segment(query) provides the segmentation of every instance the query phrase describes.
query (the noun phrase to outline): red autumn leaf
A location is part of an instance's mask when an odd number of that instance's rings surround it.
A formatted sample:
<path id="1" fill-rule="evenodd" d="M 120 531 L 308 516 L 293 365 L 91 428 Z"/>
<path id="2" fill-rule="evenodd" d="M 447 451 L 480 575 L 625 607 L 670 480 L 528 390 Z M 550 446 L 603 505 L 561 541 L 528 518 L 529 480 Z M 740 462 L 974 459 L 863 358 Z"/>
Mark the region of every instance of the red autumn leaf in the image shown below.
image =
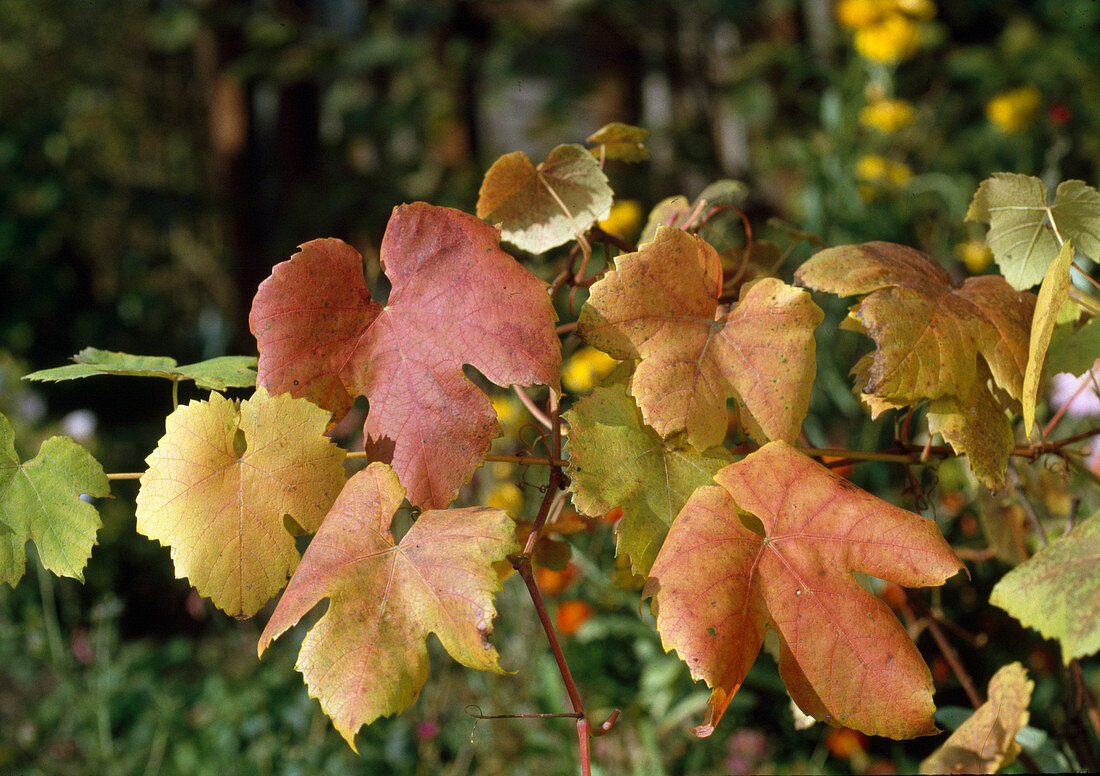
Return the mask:
<path id="1" fill-rule="evenodd" d="M 768 629 L 778 635 L 781 675 L 798 707 L 815 718 L 871 734 L 902 738 L 935 733 L 932 677 L 908 635 L 885 603 L 859 585 L 851 573 L 858 570 L 909 587 L 941 584 L 963 567 L 931 521 L 889 504 L 860 489 L 779 440 L 716 473 L 717 486 L 700 487 L 678 515 L 653 566 L 646 592 L 656 597 L 657 625 L 666 649 L 676 649 L 697 679 L 704 679 L 712 689 L 708 714 L 695 733 L 709 736 L 756 658 Z"/>
<path id="2" fill-rule="evenodd" d="M 259 352 L 257 383 L 274 392 L 289 392 L 296 397 L 303 397 L 334 413 L 333 424 L 346 414 L 359 390 L 357 376 L 347 369 L 351 356 L 360 345 L 363 334 L 383 309 L 372 300 L 364 279 L 361 255 L 340 239 L 326 238 L 306 242 L 292 259 L 275 265 L 271 276 L 261 284 L 254 299 L 249 321 L 251 330 L 257 339 Z"/>
<path id="3" fill-rule="evenodd" d="M 468 214 L 453 209 L 417 203 L 396 207 L 381 244 L 381 263 L 393 287 L 384 310 L 371 300 L 364 281 L 359 253 L 339 240 L 320 240 L 305 244 L 291 260 L 278 265 L 256 294 L 249 322 L 260 349 L 258 385 L 307 397 L 341 417 L 356 395 L 366 395 L 370 404 L 364 430 L 373 449 L 386 452 L 414 504 L 435 509 L 448 505 L 481 462 L 499 428 L 489 399 L 462 373 L 463 364 L 470 364 L 496 385 L 543 384 L 558 388 L 560 351 L 554 325 L 556 318 L 544 284 L 499 247 L 499 231 Z"/>

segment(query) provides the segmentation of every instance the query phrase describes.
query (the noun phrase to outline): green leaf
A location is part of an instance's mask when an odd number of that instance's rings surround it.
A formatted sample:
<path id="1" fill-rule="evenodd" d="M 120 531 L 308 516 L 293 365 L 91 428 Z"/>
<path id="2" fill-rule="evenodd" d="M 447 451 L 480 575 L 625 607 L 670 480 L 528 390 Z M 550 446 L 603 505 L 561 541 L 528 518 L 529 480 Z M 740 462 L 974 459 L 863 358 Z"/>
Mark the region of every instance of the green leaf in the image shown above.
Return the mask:
<path id="1" fill-rule="evenodd" d="M 1033 430 L 1039 385 L 1047 352 L 1058 314 L 1068 298 L 1070 285 L 1069 268 L 1074 256 L 1074 248 L 1068 240 L 1063 246 L 1056 260 L 1050 265 L 1039 290 L 1031 325 L 1028 362 L 1024 377 L 1021 401 L 1024 429 L 1029 438 L 1033 438 Z"/>
<path id="2" fill-rule="evenodd" d="M 1077 249 L 1094 261 L 1100 260 L 1100 192 L 1080 180 L 1067 180 L 1058 185 L 1051 208 L 1053 220 L 1063 241 L 1072 241 Z"/>
<path id="3" fill-rule="evenodd" d="M 633 573 L 647 575 L 674 518 L 698 486 L 712 484 L 712 475 L 733 460 L 726 448 L 716 447 L 700 452 L 687 445 L 664 440 L 643 422 L 641 412 L 622 384 L 597 388 L 564 415 L 571 429 L 568 439 L 570 454 L 568 470 L 574 502 L 581 513 L 600 515 L 621 506 L 623 514 L 617 529 L 617 554 L 629 556 Z"/>
<path id="4" fill-rule="evenodd" d="M 1100 193 L 1080 181 L 1065 181 L 1058 186 L 1053 203 L 1047 204 L 1047 186 L 1036 177 L 1010 173 L 996 173 L 981 183 L 967 212 L 966 219 L 987 223 L 990 227 L 986 240 L 1002 273 L 1011 285 L 1018 290 L 1030 288 L 1042 280 L 1049 266 L 1058 255 L 1061 247 L 1054 231 L 1065 241 L 1072 240 L 1079 250 L 1094 259 L 1100 256 Z"/>
<path id="5" fill-rule="evenodd" d="M 1065 662 L 1090 655 L 1100 650 L 1100 513 L 1097 513 L 1005 575 L 992 590 L 990 602 L 1006 611 L 1026 626 L 1037 629 L 1044 637 L 1060 640 Z"/>
<path id="6" fill-rule="evenodd" d="M 1079 328 L 1073 324 L 1058 325 L 1053 332 L 1048 352 L 1047 361 L 1048 373 L 1052 375 L 1063 372 L 1080 375 L 1091 369 L 1100 355 L 1100 318 L 1094 317 Z"/>
<path id="7" fill-rule="evenodd" d="M 194 380 L 198 388 L 221 391 L 230 388 L 248 388 L 256 386 L 256 374 L 257 358 L 253 356 L 222 356 L 179 367 L 177 371 L 185 379 Z"/>
<path id="8" fill-rule="evenodd" d="M 101 375 L 157 377 L 173 380 L 193 380 L 200 389 L 221 390 L 232 387 L 251 387 L 255 385 L 257 358 L 245 356 L 223 356 L 180 367 L 175 360 L 169 357 L 136 355 L 87 347 L 71 358 L 76 364 L 37 371 L 27 375 L 23 379 L 34 381 L 55 382 Z"/>
<path id="9" fill-rule="evenodd" d="M 500 225 L 502 239 L 525 251 L 541 253 L 575 239 L 596 219 L 605 217 L 611 207 L 613 195 L 606 176 L 591 153 L 580 144 L 558 145 L 537 168 L 523 152 L 514 152 L 500 157 L 487 171 L 480 189 L 477 207 L 477 217 Z"/>
<path id="10" fill-rule="evenodd" d="M 0 581 L 15 585 L 23 575 L 26 561 L 25 546 L 28 539 L 35 542 L 43 566 L 53 573 L 82 580 L 84 568 L 90 556 L 101 521 L 95 506 L 80 499 L 82 494 L 103 498 L 110 494 L 109 482 L 99 463 L 85 450 L 68 437 L 52 437 L 43 443 L 38 455 L 29 462 L 21 463 L 14 446 L 14 430 L 6 417 L 0 414 L 0 526 L 8 529 L 0 531 Z"/>

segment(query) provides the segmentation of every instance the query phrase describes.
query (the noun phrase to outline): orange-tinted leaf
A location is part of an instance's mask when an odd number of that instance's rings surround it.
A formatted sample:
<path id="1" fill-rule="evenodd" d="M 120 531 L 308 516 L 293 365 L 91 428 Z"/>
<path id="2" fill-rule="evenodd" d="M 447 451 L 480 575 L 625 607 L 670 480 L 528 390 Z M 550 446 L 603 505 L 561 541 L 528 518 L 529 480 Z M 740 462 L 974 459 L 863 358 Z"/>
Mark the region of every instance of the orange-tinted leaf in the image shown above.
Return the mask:
<path id="1" fill-rule="evenodd" d="M 502 673 L 496 650 L 487 640 L 496 613 L 492 596 L 501 586 L 492 565 L 517 549 L 511 519 L 500 509 L 482 508 L 424 511 L 398 544 L 394 544 L 390 523 L 405 494 L 391 468 L 375 462 L 350 479 L 315 536 L 259 640 L 259 653 L 323 599 L 329 598 L 329 608 L 304 638 L 297 663 L 311 694 L 352 747 L 358 729 L 378 717 L 398 713 L 414 702 L 428 676 L 427 636 L 432 632 L 455 659 L 471 668 Z"/>
<path id="2" fill-rule="evenodd" d="M 564 591 L 580 574 L 580 570 L 574 563 L 570 562 L 562 570 L 555 570 L 544 567 L 535 568 L 534 572 L 537 585 L 543 593 L 550 595 L 557 595 Z"/>
<path id="3" fill-rule="evenodd" d="M 988 688 L 988 700 L 954 731 L 943 744 L 920 764 L 920 774 L 993 774 L 1012 763 L 1022 749 L 1014 737 L 1027 725 L 1029 718 L 1028 708 L 1035 683 L 1027 678 L 1027 672 L 1018 661 L 1000 668 L 990 681 Z"/>
<path id="4" fill-rule="evenodd" d="M 664 438 L 684 430 L 691 445 L 701 450 L 722 443 L 727 429 L 726 400 L 737 397 L 750 413 L 749 431 L 758 439 L 795 439 L 806 412 L 815 371 L 814 330 L 823 315 L 805 292 L 768 277 L 747 288 L 738 304 L 728 312 L 718 310 L 722 279 L 720 260 L 714 249 L 703 239 L 670 227 L 660 227 L 654 240 L 637 252 L 617 256 L 614 269 L 591 288 L 591 296 L 581 313 L 577 328 L 588 342 L 618 359 L 641 359 L 628 388 L 637 401 L 646 422 Z"/>
<path id="5" fill-rule="evenodd" d="M 541 253 L 576 238 L 595 220 L 606 216 L 612 204 L 613 194 L 605 175 L 590 152 L 580 144 L 559 145 L 536 167 L 524 153 L 519 151 L 503 155 L 487 171 L 480 189 L 477 210 L 478 217 L 501 225 L 503 239 L 525 251 Z"/>
<path id="6" fill-rule="evenodd" d="M 395 208 L 381 245 L 381 263 L 393 286 L 387 306 L 381 310 L 367 295 L 357 252 L 336 240 L 313 241 L 288 262 L 278 265 L 258 291 L 249 320 L 261 352 L 258 382 L 274 391 L 290 391 L 338 411 L 346 409 L 355 395 L 365 395 L 371 402 L 364 429 L 372 449 L 382 458 L 390 458 L 413 504 L 428 507 L 446 507 L 480 464 L 499 428 L 489 398 L 464 376 L 462 366 L 469 363 L 496 385 L 541 383 L 558 388 L 560 351 L 554 325 L 556 319 L 545 284 L 498 247 L 498 231 L 470 215 L 451 209 L 416 203 Z"/>
<path id="7" fill-rule="evenodd" d="M 307 531 L 314 531 L 344 484 L 343 451 L 323 435 L 329 414 L 304 399 L 270 395 L 261 387 L 251 399 L 239 403 L 213 393 L 208 401 L 193 401 L 176 409 L 166 420 L 166 433 L 148 458 L 136 504 L 137 531 L 170 547 L 177 577 L 186 577 L 197 590 L 228 614 L 251 616 L 284 586 L 299 558 L 293 537 L 284 524 L 285 515 Z"/>
<path id="8" fill-rule="evenodd" d="M 704 679 L 712 689 L 708 713 L 695 734 L 709 736 L 744 679 L 769 628 L 778 635 L 781 675 L 799 708 L 818 719 L 871 734 L 902 738 L 934 733 L 931 675 L 907 634 L 887 605 L 862 587 L 851 575 L 856 570 L 909 587 L 941 584 L 963 567 L 931 521 L 893 506 L 861 490 L 782 442 L 772 442 L 714 475 L 719 486 L 699 487 L 676 519 L 653 566 L 646 592 L 655 596 L 658 629 L 666 649 L 676 649 L 696 679 Z"/>

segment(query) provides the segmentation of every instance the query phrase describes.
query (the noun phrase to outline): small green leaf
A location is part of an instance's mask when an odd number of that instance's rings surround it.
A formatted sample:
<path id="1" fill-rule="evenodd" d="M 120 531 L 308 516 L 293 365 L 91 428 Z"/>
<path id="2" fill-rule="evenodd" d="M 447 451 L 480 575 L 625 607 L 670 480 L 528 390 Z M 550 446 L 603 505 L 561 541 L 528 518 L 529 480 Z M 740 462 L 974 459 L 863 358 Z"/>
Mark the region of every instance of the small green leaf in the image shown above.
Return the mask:
<path id="1" fill-rule="evenodd" d="M 1056 260 L 1050 265 L 1039 290 L 1031 325 L 1028 362 L 1024 377 L 1021 401 L 1025 432 L 1032 439 L 1035 416 L 1035 410 L 1040 380 L 1058 313 L 1067 300 L 1070 286 L 1069 268 L 1074 256 L 1074 248 L 1068 240 L 1063 246 Z"/>
<path id="2" fill-rule="evenodd" d="M 110 494 L 109 482 L 100 464 L 85 450 L 68 437 L 52 437 L 43 443 L 38 455 L 31 461 L 22 464 L 15 450 L 13 429 L 7 418 L 0 413 L 0 526 L 8 529 L 0 531 L 0 583 L 6 582 L 14 586 L 23 575 L 26 563 L 25 546 L 28 540 L 35 541 L 43 567 L 54 573 L 82 580 L 84 568 L 90 556 L 101 521 L 95 506 L 80 499 L 82 495 L 105 497 Z"/>
<path id="3" fill-rule="evenodd" d="M 965 219 L 983 222 L 990 226 L 986 241 L 1007 281 L 1017 290 L 1030 288 L 1042 280 L 1048 266 L 1058 253 L 1059 246 L 1052 232 L 1044 225 L 1048 211 L 1046 186 L 1039 178 L 1011 173 L 997 173 L 983 181 L 974 196 Z"/>
<path id="4" fill-rule="evenodd" d="M 991 603 L 1005 610 L 1024 625 L 1037 629 L 1044 637 L 1060 640 L 1065 662 L 1090 655 L 1100 650 L 1100 513 L 1097 513 L 1008 573 L 994 586 L 990 599 Z"/>
<path id="5" fill-rule="evenodd" d="M 568 439 L 570 454 L 568 471 L 575 504 L 580 511 L 592 515 L 603 515 L 615 507 L 622 507 L 623 515 L 617 530 L 617 554 L 629 556 L 633 573 L 644 575 L 648 573 L 672 522 L 697 487 L 713 483 L 712 475 L 733 460 L 726 448 L 714 447 L 702 452 L 664 440 L 651 428 L 645 425 L 640 411 L 622 383 L 597 388 L 564 415 L 571 428 Z"/>
<path id="6" fill-rule="evenodd" d="M 1058 325 L 1053 332 L 1047 358 L 1048 373 L 1052 375 L 1064 372 L 1079 375 L 1091 370 L 1100 355 L 1100 318 L 1093 318 L 1079 328 L 1072 324 Z"/>
<path id="7" fill-rule="evenodd" d="M 256 385 L 256 373 L 257 358 L 253 356 L 222 356 L 179 367 L 177 371 L 185 379 L 194 380 L 198 388 L 220 391 L 230 388 L 250 388 Z"/>
<path id="8" fill-rule="evenodd" d="M 1051 208 L 1053 220 L 1063 240 L 1073 242 L 1076 249 L 1095 261 L 1100 260 L 1100 192 L 1079 180 L 1068 180 L 1059 184 Z"/>
<path id="9" fill-rule="evenodd" d="M 200 389 L 221 390 L 232 387 L 254 387 L 256 375 L 256 358 L 245 356 L 223 356 L 180 367 L 175 360 L 169 357 L 136 355 L 87 347 L 71 358 L 75 364 L 37 371 L 27 375 L 23 379 L 34 381 L 55 382 L 101 375 L 157 377 L 173 380 L 193 380 Z"/>
<path id="10" fill-rule="evenodd" d="M 1024 290 L 1040 282 L 1060 251 L 1060 245 L 1055 230 L 1063 241 L 1073 241 L 1077 248 L 1094 260 L 1100 256 L 1100 193 L 1078 180 L 1065 181 L 1058 186 L 1053 202 L 1048 205 L 1046 184 L 1036 177 L 1010 173 L 996 173 L 979 185 L 965 219 L 987 223 L 990 227 L 986 240 L 1005 278 L 1016 290 Z"/>

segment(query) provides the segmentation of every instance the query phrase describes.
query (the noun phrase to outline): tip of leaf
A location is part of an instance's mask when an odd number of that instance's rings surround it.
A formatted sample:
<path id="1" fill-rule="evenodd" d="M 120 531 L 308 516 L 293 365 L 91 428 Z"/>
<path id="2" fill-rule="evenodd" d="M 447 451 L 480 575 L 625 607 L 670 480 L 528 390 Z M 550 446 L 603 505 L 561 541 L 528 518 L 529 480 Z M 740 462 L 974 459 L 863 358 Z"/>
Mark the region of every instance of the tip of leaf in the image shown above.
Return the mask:
<path id="1" fill-rule="evenodd" d="M 692 734 L 699 738 L 705 738 L 710 736 L 714 730 L 714 726 L 709 724 L 703 724 L 696 727 L 691 730 Z"/>

